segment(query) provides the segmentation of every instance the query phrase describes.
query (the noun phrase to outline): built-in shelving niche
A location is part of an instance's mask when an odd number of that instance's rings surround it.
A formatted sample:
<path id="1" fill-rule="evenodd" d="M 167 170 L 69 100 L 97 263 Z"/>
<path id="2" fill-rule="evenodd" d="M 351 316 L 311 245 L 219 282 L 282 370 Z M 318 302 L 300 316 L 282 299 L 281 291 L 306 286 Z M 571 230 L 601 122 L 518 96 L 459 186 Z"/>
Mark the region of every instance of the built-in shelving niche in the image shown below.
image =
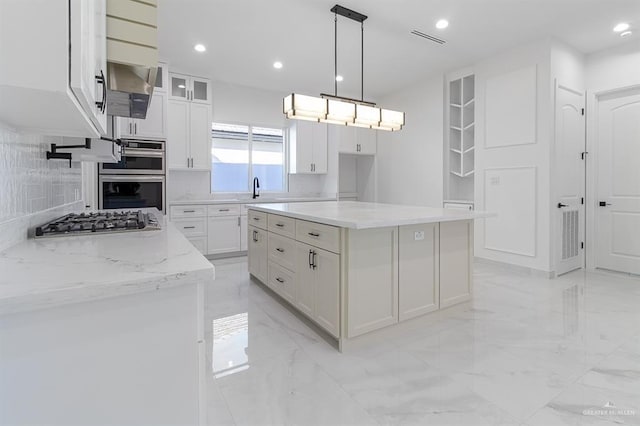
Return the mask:
<path id="1" fill-rule="evenodd" d="M 448 116 L 446 121 L 449 126 L 445 136 L 445 162 L 447 166 L 445 172 L 445 200 L 456 200 L 472 202 L 474 198 L 475 146 L 475 79 L 473 73 L 453 79 L 448 82 L 448 96 L 444 99 L 448 99 Z"/>

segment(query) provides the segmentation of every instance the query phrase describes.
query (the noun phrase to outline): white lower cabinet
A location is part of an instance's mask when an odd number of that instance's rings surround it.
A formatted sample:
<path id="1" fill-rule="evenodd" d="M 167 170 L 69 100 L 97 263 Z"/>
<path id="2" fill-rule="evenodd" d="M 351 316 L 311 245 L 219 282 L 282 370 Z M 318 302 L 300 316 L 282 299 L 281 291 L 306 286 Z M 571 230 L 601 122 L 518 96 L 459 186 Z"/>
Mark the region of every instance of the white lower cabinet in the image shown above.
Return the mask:
<path id="1" fill-rule="evenodd" d="M 399 226 L 399 321 L 416 317 L 439 309 L 439 228 L 437 223 Z"/>
<path id="2" fill-rule="evenodd" d="M 246 214 L 241 216 L 240 217 L 240 250 L 243 251 L 247 251 L 248 247 L 247 221 L 247 217 Z"/>
<path id="3" fill-rule="evenodd" d="M 338 338 L 339 334 L 339 298 L 340 264 L 339 255 L 301 242 L 297 242 L 297 267 L 296 274 L 297 278 L 296 305 L 299 309 L 332 335 Z"/>
<path id="4" fill-rule="evenodd" d="M 241 246 L 240 243 L 240 229 L 241 225 L 240 216 L 221 216 L 217 217 L 208 217 L 208 254 L 216 254 L 239 251 Z"/>
<path id="5" fill-rule="evenodd" d="M 248 257 L 249 261 L 248 266 L 250 273 L 263 282 L 266 283 L 268 278 L 268 259 L 267 236 L 267 232 L 259 228 L 252 226 L 248 226 Z"/>
<path id="6" fill-rule="evenodd" d="M 296 289 L 296 283 L 295 274 L 292 272 L 274 262 L 270 261 L 268 263 L 268 271 L 269 279 L 267 285 L 274 291 L 290 303 L 294 304 Z"/>
<path id="7" fill-rule="evenodd" d="M 439 293 L 440 309 L 471 300 L 473 280 L 473 221 L 440 222 L 440 263 L 440 278 Z"/>

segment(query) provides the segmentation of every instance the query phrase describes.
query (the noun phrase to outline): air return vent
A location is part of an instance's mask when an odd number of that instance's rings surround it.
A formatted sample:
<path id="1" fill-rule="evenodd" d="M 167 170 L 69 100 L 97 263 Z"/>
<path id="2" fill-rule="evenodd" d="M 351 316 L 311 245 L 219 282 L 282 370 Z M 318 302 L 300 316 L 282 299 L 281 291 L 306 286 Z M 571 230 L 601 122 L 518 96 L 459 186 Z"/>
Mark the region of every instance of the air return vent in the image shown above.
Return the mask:
<path id="1" fill-rule="evenodd" d="M 444 44 L 447 42 L 446 41 L 430 35 L 415 29 L 411 31 L 411 34 L 421 37 L 438 44 Z"/>
<path id="2" fill-rule="evenodd" d="M 574 257 L 578 255 L 579 237 L 579 212 L 575 209 L 570 211 L 563 211 L 562 236 L 562 260 L 565 260 Z"/>

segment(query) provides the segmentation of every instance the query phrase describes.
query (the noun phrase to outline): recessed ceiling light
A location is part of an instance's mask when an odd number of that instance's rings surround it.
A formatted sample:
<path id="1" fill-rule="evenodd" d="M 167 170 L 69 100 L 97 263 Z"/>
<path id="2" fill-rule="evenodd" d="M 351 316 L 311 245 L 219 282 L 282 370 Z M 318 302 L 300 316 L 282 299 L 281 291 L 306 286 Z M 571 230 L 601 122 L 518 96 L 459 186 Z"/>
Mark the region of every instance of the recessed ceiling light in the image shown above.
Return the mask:
<path id="1" fill-rule="evenodd" d="M 616 25 L 613 29 L 614 32 L 622 32 L 628 30 L 630 26 L 628 23 L 624 23 L 624 22 Z"/>
<path id="2" fill-rule="evenodd" d="M 341 75 L 337 75 L 336 77 L 336 81 L 338 82 L 342 82 L 343 81 L 343 77 Z"/>
<path id="3" fill-rule="evenodd" d="M 437 21 L 436 26 L 437 29 L 444 29 L 448 27 L 449 23 L 446 19 L 439 19 L 441 20 Z"/>
<path id="4" fill-rule="evenodd" d="M 273 67 L 276 69 L 281 69 L 283 66 L 282 62 L 278 61 L 277 61 L 273 63 Z"/>
<path id="5" fill-rule="evenodd" d="M 204 52 L 206 51 L 206 47 L 202 44 L 196 44 L 194 47 L 194 49 L 198 52 Z"/>
<path id="6" fill-rule="evenodd" d="M 625 31 L 621 33 L 620 34 L 621 37 L 626 37 L 632 35 L 632 31 Z"/>

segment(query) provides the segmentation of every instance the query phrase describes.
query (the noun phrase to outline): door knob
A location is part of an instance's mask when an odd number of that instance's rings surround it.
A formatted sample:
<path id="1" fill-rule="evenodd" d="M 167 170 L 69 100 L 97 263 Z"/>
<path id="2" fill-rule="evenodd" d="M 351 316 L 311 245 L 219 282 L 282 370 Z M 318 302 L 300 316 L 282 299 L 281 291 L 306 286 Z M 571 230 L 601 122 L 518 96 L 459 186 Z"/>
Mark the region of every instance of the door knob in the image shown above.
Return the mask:
<path id="1" fill-rule="evenodd" d="M 599 204 L 600 207 L 604 207 L 609 206 L 612 204 L 605 202 L 607 201 L 600 201 Z"/>
<path id="2" fill-rule="evenodd" d="M 558 203 L 557 206 L 557 208 L 561 208 L 569 206 L 566 204 Z"/>

